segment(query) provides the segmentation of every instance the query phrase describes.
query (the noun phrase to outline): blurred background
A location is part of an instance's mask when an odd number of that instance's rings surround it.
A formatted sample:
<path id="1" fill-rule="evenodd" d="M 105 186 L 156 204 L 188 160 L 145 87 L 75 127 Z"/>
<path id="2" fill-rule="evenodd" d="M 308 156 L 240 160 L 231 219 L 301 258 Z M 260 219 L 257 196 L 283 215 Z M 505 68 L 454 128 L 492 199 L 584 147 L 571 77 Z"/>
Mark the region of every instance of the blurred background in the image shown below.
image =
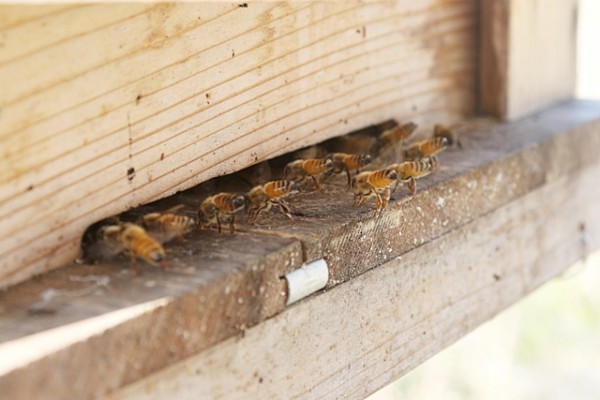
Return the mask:
<path id="1" fill-rule="evenodd" d="M 563 274 L 435 356 L 398 380 L 370 396 L 367 400 L 395 400 L 399 399 L 442 400 L 572 400 L 600 400 L 600 251 L 596 251 L 585 260 L 579 262 Z M 600 100 L 600 0 L 580 0 L 579 19 L 577 97 Z"/>

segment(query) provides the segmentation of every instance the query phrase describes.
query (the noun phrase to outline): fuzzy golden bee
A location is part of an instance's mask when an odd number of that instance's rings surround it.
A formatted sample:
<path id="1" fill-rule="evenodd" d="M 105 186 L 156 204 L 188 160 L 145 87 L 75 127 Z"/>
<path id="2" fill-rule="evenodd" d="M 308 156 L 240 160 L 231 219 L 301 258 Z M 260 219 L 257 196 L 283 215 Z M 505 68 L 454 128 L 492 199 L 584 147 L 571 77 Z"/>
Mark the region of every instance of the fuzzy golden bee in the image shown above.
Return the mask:
<path id="1" fill-rule="evenodd" d="M 246 202 L 246 209 L 249 223 L 255 223 L 260 213 L 264 211 L 268 211 L 273 205 L 278 205 L 284 214 L 288 219 L 292 220 L 291 211 L 284 198 L 288 196 L 300 192 L 299 188 L 296 182 L 288 180 L 279 180 L 265 183 L 264 185 L 260 185 L 253 188 L 248 192 Z"/>
<path id="2" fill-rule="evenodd" d="M 241 210 L 245 204 L 245 195 L 229 193 L 219 193 L 205 199 L 201 204 L 198 210 L 198 224 L 201 229 L 207 227 L 216 223 L 219 235 L 221 232 L 221 221 L 224 218 L 229 220 L 229 230 L 231 234 L 235 234 L 235 213 Z"/>
<path id="3" fill-rule="evenodd" d="M 91 262 L 105 260 L 109 260 L 121 253 L 129 254 L 131 258 L 131 264 L 136 273 L 140 273 L 140 268 L 136 261 L 137 257 L 154 266 L 159 266 L 166 269 L 166 264 L 164 261 L 166 257 L 165 252 L 161 244 L 149 235 L 143 227 L 133 223 L 124 223 L 118 222 L 115 224 L 101 224 L 96 228 L 92 226 L 93 231 L 87 235 L 84 251 L 84 262 Z"/>
<path id="4" fill-rule="evenodd" d="M 117 235 L 118 240 L 123 246 L 126 252 L 130 254 L 132 267 L 139 273 L 140 269 L 136 262 L 136 257 L 154 266 L 159 266 L 166 270 L 167 267 L 164 261 L 166 257 L 165 252 L 161 244 L 153 238 L 139 225 L 131 223 L 126 223 L 120 226 L 121 230 Z"/>
<path id="5" fill-rule="evenodd" d="M 458 138 L 456 133 L 450 128 L 444 125 L 436 124 L 433 129 L 433 137 L 436 138 L 442 137 L 447 139 L 449 148 L 455 144 L 457 147 L 462 149 L 462 144 Z"/>
<path id="6" fill-rule="evenodd" d="M 415 143 L 410 146 L 404 150 L 404 157 L 406 161 L 410 161 L 433 156 L 446 149 L 449 145 L 448 139 L 444 137 L 437 137 L 435 138 L 429 139 Z"/>
<path id="7" fill-rule="evenodd" d="M 418 125 L 413 122 L 411 122 L 389 129 L 383 132 L 379 136 L 379 140 L 383 148 L 394 146 L 411 136 L 413 132 L 417 129 Z"/>
<path id="8" fill-rule="evenodd" d="M 197 224 L 195 219 L 189 216 L 177 214 L 180 209 L 184 207 L 183 205 L 179 205 L 164 212 L 155 212 L 147 214 L 143 216 L 141 222 L 146 231 L 158 241 L 163 244 L 175 239 L 183 240 L 183 236 L 193 230 Z"/>
<path id="9" fill-rule="evenodd" d="M 326 158 L 331 160 L 333 164 L 333 169 L 332 167 L 331 173 L 340 173 L 344 171 L 346 172 L 347 178 L 348 190 L 351 186 L 351 172 L 356 171 L 358 172 L 361 168 L 369 164 L 372 160 L 371 156 L 367 154 L 365 155 L 355 155 L 343 153 L 331 153 Z"/>
<path id="10" fill-rule="evenodd" d="M 324 159 L 302 159 L 293 161 L 287 164 L 284 169 L 284 174 L 287 180 L 291 180 L 300 183 L 309 177 L 313 180 L 316 190 L 322 191 L 318 177 L 320 174 L 329 174 L 333 168 L 333 164 L 332 160 L 323 158 Z"/>
<path id="11" fill-rule="evenodd" d="M 396 171 L 392 169 L 380 169 L 382 170 L 370 171 L 366 171 L 359 174 L 352 180 L 352 187 L 355 197 L 355 208 L 365 203 L 370 196 L 375 196 L 377 200 L 376 205 L 376 210 L 379 211 L 387 206 L 391 193 L 390 187 L 396 183 L 397 177 Z"/>
<path id="12" fill-rule="evenodd" d="M 396 171 L 398 176 L 398 180 L 392 192 L 393 194 L 396 190 L 399 182 L 404 182 L 412 195 L 416 194 L 416 179 L 418 179 L 426 176 L 433 172 L 438 166 L 438 159 L 433 155 L 432 157 L 425 158 L 415 161 L 408 161 L 401 163 L 393 164 L 387 167 Z"/>

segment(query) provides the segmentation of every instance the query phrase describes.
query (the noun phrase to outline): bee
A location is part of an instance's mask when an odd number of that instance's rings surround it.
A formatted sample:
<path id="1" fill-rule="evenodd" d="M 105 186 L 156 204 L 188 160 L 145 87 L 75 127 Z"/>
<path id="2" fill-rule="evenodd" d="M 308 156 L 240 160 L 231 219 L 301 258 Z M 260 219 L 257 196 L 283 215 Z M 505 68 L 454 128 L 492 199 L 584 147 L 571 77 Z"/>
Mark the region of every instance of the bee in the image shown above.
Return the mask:
<path id="1" fill-rule="evenodd" d="M 386 130 L 379 135 L 379 140 L 383 148 L 394 146 L 399 143 L 411 136 L 413 132 L 417 129 L 418 125 L 413 122 L 411 122 Z"/>
<path id="2" fill-rule="evenodd" d="M 457 147 L 462 149 L 462 145 L 456 134 L 448 127 L 437 123 L 434 127 L 433 136 L 434 138 L 443 137 L 447 139 L 449 147 L 455 145 L 456 143 Z"/>
<path id="3" fill-rule="evenodd" d="M 322 191 L 319 181 L 317 176 L 321 174 L 330 174 L 330 172 L 333 168 L 333 162 L 329 159 L 301 159 L 299 160 L 293 161 L 287 164 L 284 169 L 284 174 L 287 179 L 300 183 L 309 177 L 313 180 L 316 190 Z"/>
<path id="4" fill-rule="evenodd" d="M 150 264 L 156 266 L 160 266 L 165 270 L 167 265 L 163 262 L 165 258 L 165 253 L 163 247 L 140 226 L 133 223 L 124 223 L 118 222 L 115 224 L 100 224 L 94 231 L 86 232 L 86 238 L 87 242 L 84 251 L 83 262 L 90 262 L 104 260 L 109 260 L 121 253 L 128 253 L 131 258 L 131 264 L 136 273 L 140 273 L 140 269 L 136 261 L 136 257 L 141 259 Z"/>
<path id="5" fill-rule="evenodd" d="M 229 220 L 229 229 L 231 234 L 235 234 L 235 213 L 241 210 L 245 204 L 245 195 L 228 193 L 219 193 L 205 199 L 201 204 L 198 210 L 198 224 L 201 229 L 216 223 L 218 228 L 218 233 L 221 234 L 221 221 L 223 217 L 227 217 Z"/>
<path id="6" fill-rule="evenodd" d="M 279 180 L 265 183 L 264 185 L 260 185 L 253 188 L 248 192 L 246 200 L 246 210 L 248 214 L 248 221 L 254 225 L 259 215 L 263 211 L 268 211 L 273 204 L 277 204 L 288 219 L 292 220 L 291 212 L 289 207 L 283 198 L 296 193 L 300 191 L 296 182 L 288 180 Z"/>
<path id="7" fill-rule="evenodd" d="M 85 232 L 81 242 L 81 246 L 83 254 L 77 261 L 79 263 L 92 263 L 105 260 L 110 260 L 117 256 L 124 248 L 118 239 L 119 226 L 120 222 L 117 218 L 112 219 L 100 221 L 90 226 Z"/>
<path id="8" fill-rule="evenodd" d="M 114 237 L 110 240 L 115 240 L 123 246 L 123 250 L 129 254 L 131 258 L 131 265 L 138 274 L 140 269 L 136 261 L 136 257 L 154 266 L 159 266 L 166 270 L 167 267 L 164 261 L 166 257 L 165 252 L 161 244 L 149 235 L 144 228 L 136 224 L 130 223 L 125 223 L 117 227 L 120 229 L 113 228 L 104 233 Z"/>
<path id="9" fill-rule="evenodd" d="M 406 161 L 416 160 L 427 157 L 433 156 L 446 149 L 449 145 L 448 139 L 444 137 L 438 137 L 429 139 L 415 143 L 410 146 L 404 150 L 404 157 Z"/>
<path id="10" fill-rule="evenodd" d="M 343 153 L 332 153 L 326 157 L 331 160 L 333 164 L 333 169 L 332 167 L 331 173 L 340 173 L 344 171 L 346 172 L 347 177 L 348 191 L 351 186 L 351 171 L 357 171 L 357 174 L 360 168 L 370 163 L 372 160 L 370 155 L 354 155 Z"/>
<path id="11" fill-rule="evenodd" d="M 359 174 L 352 180 L 352 186 L 355 197 L 355 207 L 358 207 L 368 200 L 368 197 L 375 196 L 377 200 L 376 205 L 376 210 L 379 211 L 387 206 L 391 193 L 390 186 L 396 182 L 397 178 L 397 172 L 392 169 L 380 169 L 382 170 L 370 171 L 366 171 Z"/>
<path id="12" fill-rule="evenodd" d="M 436 170 L 439 164 L 436 156 L 425 158 L 415 161 L 407 161 L 402 163 L 392 164 L 386 168 L 392 169 L 397 172 L 398 180 L 392 192 L 393 194 L 396 190 L 399 182 L 404 181 L 412 196 L 416 193 L 416 179 L 424 177 Z"/>
<path id="13" fill-rule="evenodd" d="M 184 215 L 177 214 L 178 211 L 185 206 L 183 205 L 179 205 L 164 212 L 156 212 L 147 214 L 142 217 L 142 226 L 146 229 L 148 233 L 161 243 L 166 243 L 176 238 L 183 241 L 183 235 L 191 232 L 196 225 L 196 221 L 194 218 Z"/>

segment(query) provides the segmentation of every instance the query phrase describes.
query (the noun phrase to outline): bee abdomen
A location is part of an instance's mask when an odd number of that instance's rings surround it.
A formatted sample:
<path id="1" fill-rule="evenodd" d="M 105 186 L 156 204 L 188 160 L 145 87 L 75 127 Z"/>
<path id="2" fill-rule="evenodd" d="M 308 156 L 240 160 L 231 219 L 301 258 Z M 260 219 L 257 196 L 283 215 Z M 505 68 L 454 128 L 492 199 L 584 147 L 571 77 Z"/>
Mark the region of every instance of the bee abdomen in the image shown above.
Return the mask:
<path id="1" fill-rule="evenodd" d="M 422 153 L 426 156 L 430 156 L 435 154 L 443 150 L 448 147 L 448 139 L 444 137 L 438 137 L 431 139 L 424 142 L 421 148 Z"/>
<path id="2" fill-rule="evenodd" d="M 311 159 L 303 161 L 303 168 L 307 174 L 314 175 L 326 172 L 333 168 L 333 161 L 329 159 Z"/>
<path id="3" fill-rule="evenodd" d="M 154 262 L 162 261 L 165 256 L 164 250 L 161 245 L 150 237 L 145 237 L 137 240 L 133 243 L 132 247 L 132 251 L 139 256 L 144 259 L 150 261 L 156 261 Z"/>
<path id="4" fill-rule="evenodd" d="M 405 150 L 405 157 L 413 159 L 432 156 L 447 148 L 449 144 L 448 139 L 444 137 L 435 137 L 437 138 L 430 139 L 420 142 L 416 143 Z"/>
<path id="5" fill-rule="evenodd" d="M 236 194 L 228 193 L 221 193 L 214 198 L 214 202 L 221 211 L 232 213 L 238 210 L 245 205 L 245 201 L 244 196 Z"/>
<path id="6" fill-rule="evenodd" d="M 380 139 L 385 142 L 394 143 L 406 139 L 411 136 L 412 133 L 416 130 L 417 126 L 415 123 L 411 122 L 393 128 L 383 132 L 380 136 Z"/>
<path id="7" fill-rule="evenodd" d="M 273 181 L 266 183 L 263 187 L 264 191 L 269 198 L 276 198 L 288 195 L 298 191 L 298 186 L 294 181 L 286 180 L 281 180 L 277 181 Z"/>
<path id="8" fill-rule="evenodd" d="M 393 169 L 383 169 L 374 172 L 369 176 L 368 181 L 373 187 L 378 188 L 383 188 L 389 186 L 397 180 L 398 176 L 397 172 Z"/>

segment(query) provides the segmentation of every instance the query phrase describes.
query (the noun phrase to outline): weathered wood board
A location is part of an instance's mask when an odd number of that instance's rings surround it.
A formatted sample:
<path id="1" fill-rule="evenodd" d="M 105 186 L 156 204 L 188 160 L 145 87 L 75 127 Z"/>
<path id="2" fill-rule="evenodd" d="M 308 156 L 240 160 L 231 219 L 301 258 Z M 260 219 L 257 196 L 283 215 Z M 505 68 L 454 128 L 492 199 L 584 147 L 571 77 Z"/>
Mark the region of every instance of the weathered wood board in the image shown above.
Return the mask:
<path id="1" fill-rule="evenodd" d="M 478 1 L 413 1 L 365 2 L 223 2 L 50 5 L 0 5 L 0 226 L 0 287 L 13 284 L 74 259 L 85 227 L 100 219 L 192 186 L 212 177 L 239 170 L 253 163 L 387 119 L 413 119 L 425 126 L 434 122 L 453 122 L 473 112 L 476 94 Z"/>
<path id="2" fill-rule="evenodd" d="M 222 340 L 243 333 L 246 328 L 284 310 L 286 298 L 286 288 L 282 275 L 302 265 L 301 243 L 289 239 L 240 234 L 233 237 L 218 236 L 210 231 L 190 235 L 187 242 L 171 248 L 170 252 L 173 268 L 167 271 L 145 268 L 142 276 L 136 276 L 125 261 L 121 264 L 73 265 L 50 272 L 24 284 L 18 285 L 0 296 L 0 385 L 9 391 L 3 394 L 15 399 L 52 398 L 94 398 L 148 374 Z M 78 376 L 72 380 L 67 377 L 71 372 Z M 51 375 L 41 374 L 39 368 L 45 369 Z"/>
<path id="3" fill-rule="evenodd" d="M 418 182 L 419 192 L 411 200 L 401 195 L 376 219 L 371 204 L 357 210 L 350 206 L 352 197 L 345 192 L 345 177 L 324 185 L 327 192 L 306 194 L 290 199 L 296 221 L 290 225 L 277 211 L 266 215 L 257 228 L 245 226 L 237 237 L 204 232 L 189 236 L 188 241 L 168 248 L 174 270 L 163 272 L 147 268 L 142 277 L 133 277 L 126 260 L 97 266 L 68 266 L 0 293 L 0 392 L 17 396 L 23 393 L 33 399 L 38 393 L 72 396 L 76 379 L 78 399 L 98 397 L 196 353 L 283 310 L 281 274 L 315 258 L 325 255 L 330 265 L 329 297 L 338 290 L 334 286 L 366 276 L 365 271 L 427 247 L 428 260 L 447 260 L 454 274 L 465 272 L 456 266 L 462 259 L 443 243 L 459 240 L 461 252 L 481 245 L 477 235 L 467 235 L 476 226 L 494 226 L 480 221 L 491 215 L 527 215 L 525 219 L 510 220 L 511 230 L 493 232 L 496 244 L 511 247 L 513 230 L 526 239 L 546 229 L 540 225 L 558 205 L 571 206 L 587 194 L 590 208 L 597 193 L 591 182 L 597 176 L 600 150 L 600 103 L 577 101 L 547 110 L 542 114 L 511 124 L 492 124 L 488 121 L 464 123 L 461 149 L 452 149 L 443 154 L 441 171 Z M 563 242 L 551 235 L 564 233 L 573 236 L 573 225 L 597 238 L 598 216 L 583 206 L 567 216 L 575 222 L 539 235 L 540 242 L 551 239 L 556 247 Z M 48 289 L 76 292 L 91 285 L 80 279 L 108 276 L 110 284 L 86 293 L 66 295 L 49 304 L 55 313 L 28 315 L 28 308 Z M 556 271 L 543 269 L 542 257 L 531 278 L 521 278 L 528 284 L 506 289 L 521 296 Z M 490 266 L 504 253 L 474 251 L 474 256 L 483 257 Z M 548 196 L 548 208 L 533 213 L 531 196 L 539 202 Z M 515 298 L 508 296 L 490 310 L 496 312 Z M 539 244 L 529 256 L 545 254 L 546 247 Z M 385 296 L 387 288 L 372 290 L 372 296 Z M 484 277 L 504 274 L 503 270 L 486 271 Z M 435 290 L 443 296 L 445 287 L 437 280 Z M 177 194 L 173 200 L 188 199 L 188 193 Z M 373 298 L 375 304 L 391 304 L 380 298 Z M 470 321 L 479 321 L 490 315 L 483 313 Z M 53 378 L 57 369 L 61 370 L 61 380 Z M 419 260 L 423 253 L 417 252 L 414 259 Z M 456 232 L 467 232 L 455 239 Z M 96 359 L 93 369 L 88 362 Z M 410 272 L 419 274 L 420 267 Z M 265 285 L 273 290 L 260 290 Z"/>
<path id="4" fill-rule="evenodd" d="M 410 370 L 585 256 L 587 251 L 600 247 L 600 187 L 597 183 L 600 168 L 598 164 L 545 184 L 519 199 L 395 259 L 346 283 L 301 303 L 247 331 L 243 338 L 228 340 L 206 351 L 108 396 L 110 400 L 223 398 L 232 399 L 262 398 L 327 399 L 362 399 Z M 583 233 L 594 240 L 587 243 Z"/>
<path id="5" fill-rule="evenodd" d="M 273 213 L 255 228 L 245 226 L 246 229 L 261 233 L 301 239 L 307 261 L 324 257 L 330 265 L 330 286 L 343 282 L 420 245 L 484 215 L 503 205 L 511 202 L 560 175 L 598 162 L 600 158 L 600 127 L 597 122 L 585 127 L 579 126 L 582 121 L 596 118 L 595 103 L 575 102 L 568 105 L 552 108 L 532 118 L 525 119 L 505 127 L 496 127 L 485 121 L 465 125 L 462 129 L 463 149 L 452 148 L 439 155 L 441 170 L 417 183 L 418 194 L 411 197 L 405 188 L 399 190 L 387 212 L 377 216 L 374 211 L 374 199 L 357 210 L 353 208 L 352 195 L 338 196 L 345 191 L 345 178 L 341 178 L 332 185 L 323 184 L 325 193 L 306 193 L 289 202 L 298 213 L 295 224 L 290 224 L 279 214 Z M 578 125 L 578 132 L 570 135 L 556 135 L 569 130 Z"/>
<path id="6" fill-rule="evenodd" d="M 575 93 L 578 0 L 490 0 L 481 2 L 481 28 L 479 104 L 480 110 L 507 119 L 516 119 L 571 98 Z"/>

